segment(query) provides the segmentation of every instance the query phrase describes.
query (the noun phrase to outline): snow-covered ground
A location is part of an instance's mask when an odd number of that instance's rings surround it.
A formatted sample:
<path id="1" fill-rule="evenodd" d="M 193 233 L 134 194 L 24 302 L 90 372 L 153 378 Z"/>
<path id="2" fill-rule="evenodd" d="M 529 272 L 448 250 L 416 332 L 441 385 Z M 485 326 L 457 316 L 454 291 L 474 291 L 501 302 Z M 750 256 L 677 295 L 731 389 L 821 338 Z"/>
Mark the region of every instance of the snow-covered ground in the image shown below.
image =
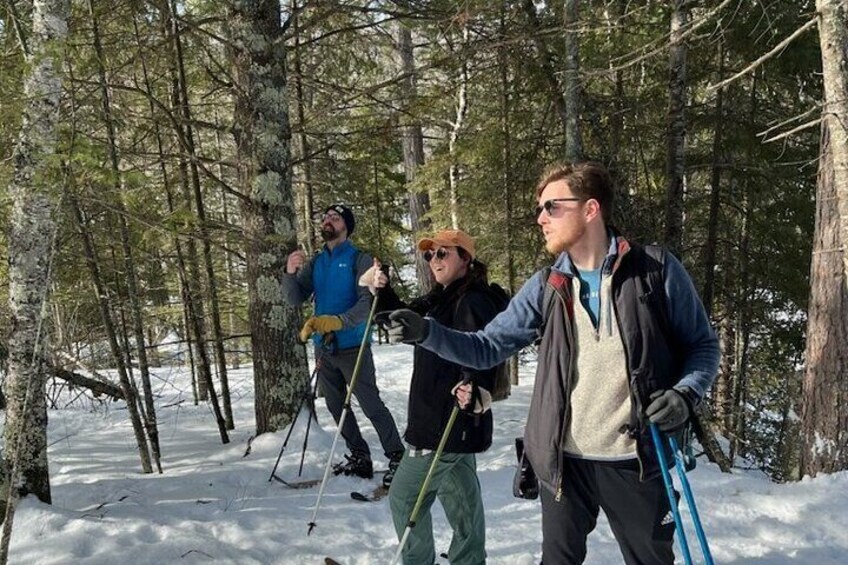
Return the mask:
<path id="1" fill-rule="evenodd" d="M 76 408 L 50 412 L 50 460 L 53 506 L 29 498 L 22 502 L 15 523 L 9 562 L 25 564 L 70 563 L 238 563 L 321 564 L 327 555 L 347 564 L 389 563 L 397 547 L 387 502 L 363 503 L 350 500 L 350 491 L 370 489 L 377 481 L 332 476 L 327 487 L 313 533 L 307 537 L 307 524 L 312 514 L 318 489 L 292 490 L 268 479 L 287 430 L 254 439 L 247 455 L 247 441 L 253 432 L 253 394 L 250 368 L 230 372 L 236 428 L 227 446 L 221 444 L 210 409 L 205 406 L 193 406 L 186 374 L 181 368 L 156 369 L 156 387 L 164 469 L 164 475 L 141 475 L 131 430 L 121 403 L 95 413 Z M 716 563 L 845 565 L 848 561 L 848 472 L 779 486 L 757 473 L 722 474 L 702 457 L 690 478 Z M 495 404 L 495 440 L 491 449 L 477 458 L 484 498 L 490 564 L 532 564 L 540 560 L 540 510 L 538 502 L 515 499 L 510 492 L 514 466 L 513 439 L 521 434 L 531 389 L 533 366 L 522 366 L 522 383 L 508 400 Z M 410 346 L 374 346 L 379 383 L 402 432 L 405 425 L 411 350 Z M 320 478 L 335 433 L 332 419 L 319 399 L 319 427 L 312 426 L 302 477 Z M 588 564 L 621 563 L 620 553 L 603 516 L 589 540 Z M 277 474 L 296 480 L 306 418 L 300 417 Z M 450 531 L 438 504 L 433 513 L 438 552 L 447 550 Z M 371 445 L 378 469 L 386 466 L 373 428 L 361 416 L 357 417 Z M 688 513 L 683 514 L 696 562 L 702 562 Z"/>

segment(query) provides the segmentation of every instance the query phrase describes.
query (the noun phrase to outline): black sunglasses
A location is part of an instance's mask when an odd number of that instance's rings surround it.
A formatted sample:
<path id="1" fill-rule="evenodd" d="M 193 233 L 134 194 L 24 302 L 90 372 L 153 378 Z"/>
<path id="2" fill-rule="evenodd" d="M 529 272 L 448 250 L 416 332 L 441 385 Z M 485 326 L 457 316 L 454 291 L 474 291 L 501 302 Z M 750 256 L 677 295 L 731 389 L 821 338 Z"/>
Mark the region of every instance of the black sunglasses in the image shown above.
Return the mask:
<path id="1" fill-rule="evenodd" d="M 425 261 L 429 263 L 434 257 L 438 258 L 440 260 L 444 260 L 450 253 L 449 249 L 444 248 L 440 248 L 434 252 L 431 250 L 427 250 L 423 253 L 423 257 Z"/>
<path id="2" fill-rule="evenodd" d="M 577 197 L 568 197 L 566 198 L 555 198 L 544 201 L 541 205 L 535 207 L 535 213 L 534 217 L 537 219 L 543 210 L 549 215 L 553 215 L 552 212 L 557 208 L 556 204 L 557 202 L 580 201 L 584 199 Z"/>

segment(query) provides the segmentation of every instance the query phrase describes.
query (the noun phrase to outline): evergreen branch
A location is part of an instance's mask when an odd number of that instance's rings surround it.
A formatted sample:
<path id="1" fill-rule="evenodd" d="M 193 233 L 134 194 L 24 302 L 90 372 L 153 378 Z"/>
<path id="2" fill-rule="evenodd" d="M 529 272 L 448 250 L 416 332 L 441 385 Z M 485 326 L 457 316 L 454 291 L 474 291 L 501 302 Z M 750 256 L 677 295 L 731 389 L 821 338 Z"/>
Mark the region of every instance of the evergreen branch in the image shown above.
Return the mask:
<path id="1" fill-rule="evenodd" d="M 793 41 L 809 29 L 817 24 L 817 17 L 814 17 L 800 28 L 778 44 L 771 50 L 734 75 L 716 84 L 707 86 L 707 93 L 724 87 L 742 77 L 758 67 L 781 51 Z"/>

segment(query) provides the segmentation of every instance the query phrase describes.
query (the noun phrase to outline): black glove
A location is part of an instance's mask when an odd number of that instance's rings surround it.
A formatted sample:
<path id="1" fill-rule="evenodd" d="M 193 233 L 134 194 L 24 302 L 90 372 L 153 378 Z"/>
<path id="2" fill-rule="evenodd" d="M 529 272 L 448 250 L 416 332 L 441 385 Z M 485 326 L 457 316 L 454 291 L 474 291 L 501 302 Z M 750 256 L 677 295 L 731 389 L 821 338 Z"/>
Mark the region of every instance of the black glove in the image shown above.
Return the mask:
<path id="1" fill-rule="evenodd" d="M 691 409 L 689 401 L 685 398 L 684 393 L 675 389 L 655 391 L 650 397 L 651 402 L 647 408 L 646 413 L 651 423 L 656 424 L 660 430 L 665 432 L 678 429 L 683 426 L 690 417 Z"/>
<path id="2" fill-rule="evenodd" d="M 400 343 L 415 344 L 425 340 L 429 332 L 428 322 L 418 314 L 411 310 L 407 309 L 401 309 L 393 312 L 388 316 L 391 323 L 388 330 L 388 338 L 390 343 Z"/>

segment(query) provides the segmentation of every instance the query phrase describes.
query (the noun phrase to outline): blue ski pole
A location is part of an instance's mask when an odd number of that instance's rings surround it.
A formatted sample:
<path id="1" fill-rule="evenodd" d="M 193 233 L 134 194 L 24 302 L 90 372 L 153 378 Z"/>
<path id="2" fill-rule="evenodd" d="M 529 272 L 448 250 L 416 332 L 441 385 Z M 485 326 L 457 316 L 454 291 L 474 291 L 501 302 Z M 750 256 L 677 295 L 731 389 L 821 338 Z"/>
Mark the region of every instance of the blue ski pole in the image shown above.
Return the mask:
<path id="1" fill-rule="evenodd" d="M 680 480 L 684 495 L 690 510 L 699 542 L 705 561 L 706 565 L 714 565 L 713 559 L 710 550 L 697 509 L 696 505 L 685 470 L 682 452 L 679 447 L 675 438 L 669 435 L 668 440 L 676 461 L 677 473 Z"/>
<path id="2" fill-rule="evenodd" d="M 658 428 L 655 423 L 650 423 L 649 426 L 657 457 L 660 467 L 664 484 L 675 524 L 677 537 L 681 547 L 686 565 L 692 565 L 692 560 L 685 533 L 683 527 L 682 520 L 679 512 L 671 478 L 665 456 L 662 439 Z"/>

